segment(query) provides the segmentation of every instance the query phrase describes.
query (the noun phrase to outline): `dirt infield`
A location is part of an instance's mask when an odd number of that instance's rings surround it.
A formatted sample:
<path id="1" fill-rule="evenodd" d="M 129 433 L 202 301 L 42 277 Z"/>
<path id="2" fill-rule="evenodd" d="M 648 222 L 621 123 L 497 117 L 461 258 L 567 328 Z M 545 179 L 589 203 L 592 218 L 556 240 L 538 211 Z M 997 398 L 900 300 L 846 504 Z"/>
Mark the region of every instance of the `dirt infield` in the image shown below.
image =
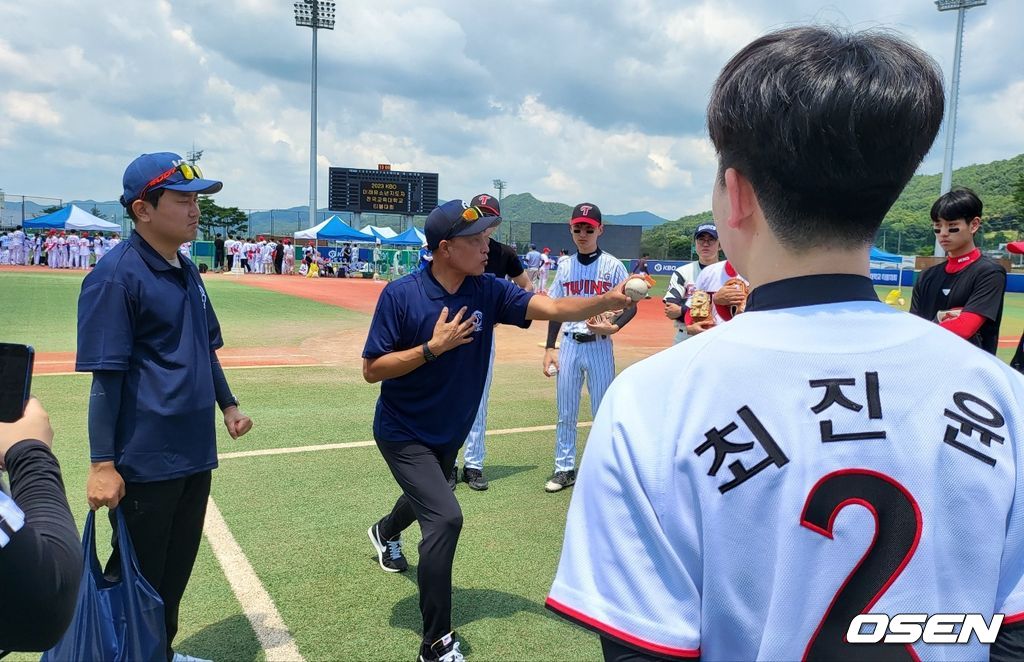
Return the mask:
<path id="1" fill-rule="evenodd" d="M 259 276 L 248 275 L 238 278 L 238 282 L 288 295 L 302 297 L 364 313 L 372 314 L 384 282 L 365 279 L 348 279 Z M 664 317 L 660 300 L 652 299 L 639 302 L 638 315 L 615 338 L 617 359 L 628 364 L 671 346 L 674 333 L 671 323 Z M 547 334 L 547 322 L 539 322 L 524 330 L 502 325 L 496 331 L 497 343 L 496 362 L 537 362 L 539 373 L 543 352 L 542 348 Z M 344 346 L 332 349 L 332 353 L 351 349 L 353 338 L 343 338 Z M 358 346 L 362 347 L 364 337 L 359 339 Z"/>
<path id="2" fill-rule="evenodd" d="M 255 367 L 332 365 L 358 365 L 365 338 L 365 327 L 338 333 L 311 337 L 296 347 L 224 348 L 217 353 L 226 368 Z M 268 276 L 248 274 L 243 276 L 207 273 L 205 279 L 229 280 L 247 286 L 303 298 L 369 315 L 373 313 L 379 295 L 386 282 L 363 279 L 306 278 L 298 276 Z M 655 298 L 639 302 L 637 317 L 615 337 L 616 358 L 620 368 L 671 346 L 674 333 L 673 325 L 663 316 L 661 300 Z M 539 322 L 524 330 L 502 325 L 496 330 L 497 344 L 496 361 L 503 363 L 537 362 L 539 373 L 548 323 Z M 36 357 L 35 375 L 74 372 L 74 353 L 39 353 Z M 50 270 L 43 267 L 21 267 L 1 266 L 0 272 L 14 272 L 57 275 L 86 274 L 82 271 Z M 999 339 L 999 347 L 1014 347 L 1018 337 L 1008 336 Z"/>

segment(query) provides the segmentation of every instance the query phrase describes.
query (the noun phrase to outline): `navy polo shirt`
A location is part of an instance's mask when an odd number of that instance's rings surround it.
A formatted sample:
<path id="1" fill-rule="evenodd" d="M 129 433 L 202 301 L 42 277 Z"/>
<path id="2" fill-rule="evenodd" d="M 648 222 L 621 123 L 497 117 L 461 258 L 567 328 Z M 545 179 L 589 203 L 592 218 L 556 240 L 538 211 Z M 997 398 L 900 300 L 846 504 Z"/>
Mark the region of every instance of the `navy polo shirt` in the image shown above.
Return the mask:
<path id="1" fill-rule="evenodd" d="M 178 254 L 182 268 L 173 267 L 136 232 L 130 238 L 109 251 L 84 280 L 78 303 L 78 336 L 77 371 L 121 371 L 126 372 L 115 435 L 114 464 L 126 480 L 144 483 L 186 476 L 216 467 L 215 399 L 210 352 L 223 346 L 219 324 L 194 263 Z"/>
<path id="2" fill-rule="evenodd" d="M 419 347 L 430 339 L 442 308 L 447 306 L 452 317 L 464 306 L 468 308 L 463 319 L 474 318 L 476 325 L 472 342 L 456 347 L 402 377 L 383 380 L 374 418 L 374 435 L 377 440 L 387 442 L 418 441 L 431 446 L 443 446 L 455 442 L 462 443 L 471 428 L 479 406 L 487 374 L 494 327 L 498 322 L 528 328 L 527 307 L 533 295 L 512 283 L 489 274 L 466 277 L 456 294 L 449 294 L 432 275 L 431 267 L 387 284 L 379 298 L 362 356 L 367 359 L 374 359 L 389 353 Z"/>

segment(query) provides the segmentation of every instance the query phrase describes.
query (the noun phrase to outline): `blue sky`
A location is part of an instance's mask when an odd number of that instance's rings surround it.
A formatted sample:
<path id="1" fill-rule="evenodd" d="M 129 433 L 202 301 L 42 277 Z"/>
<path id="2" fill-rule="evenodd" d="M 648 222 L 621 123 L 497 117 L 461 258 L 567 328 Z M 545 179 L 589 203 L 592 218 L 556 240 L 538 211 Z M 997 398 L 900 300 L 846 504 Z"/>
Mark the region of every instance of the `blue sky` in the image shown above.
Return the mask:
<path id="1" fill-rule="evenodd" d="M 611 214 L 646 209 L 669 219 L 709 208 L 715 158 L 703 126 L 703 112 L 712 80 L 727 59 L 752 38 L 776 28 L 811 22 L 857 29 L 888 27 L 909 37 L 939 61 L 948 81 L 954 47 L 955 12 L 939 13 L 931 0 L 615 0 L 419 1 L 343 0 L 337 4 L 337 29 L 319 33 L 319 203 L 326 204 L 328 166 L 372 167 L 387 161 L 393 168 L 440 172 L 441 198 L 465 197 L 490 189 L 494 177 L 508 181 L 507 193 L 530 191 L 539 198 L 570 203 L 591 199 Z M 226 181 L 217 202 L 253 209 L 299 205 L 308 201 L 310 30 L 295 27 L 289 0 L 137 0 L 125 3 L 85 3 L 76 0 L 0 1 L 0 188 L 8 194 L 116 200 L 125 164 L 145 151 L 203 149 L 206 174 Z M 1024 151 L 1024 50 L 1018 48 L 1024 10 L 1022 0 L 993 0 L 967 14 L 956 166 L 1010 157 Z M 941 171 L 944 138 L 941 133 L 921 172 Z"/>

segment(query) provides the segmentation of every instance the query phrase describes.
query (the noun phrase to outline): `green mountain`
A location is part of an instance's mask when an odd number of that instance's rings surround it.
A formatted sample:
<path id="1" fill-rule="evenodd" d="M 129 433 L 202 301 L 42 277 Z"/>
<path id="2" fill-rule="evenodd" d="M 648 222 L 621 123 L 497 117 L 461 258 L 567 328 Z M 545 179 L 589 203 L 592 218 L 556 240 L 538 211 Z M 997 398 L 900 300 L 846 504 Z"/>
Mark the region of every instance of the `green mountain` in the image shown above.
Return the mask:
<path id="1" fill-rule="evenodd" d="M 953 170 L 953 185 L 971 187 L 984 202 L 983 235 L 978 242 L 983 249 L 996 249 L 1000 243 L 1016 240 L 1024 230 L 1024 210 L 1015 208 L 1013 198 L 1015 188 L 1024 182 L 1024 153 L 1010 159 L 972 165 Z M 931 255 L 934 244 L 934 235 L 931 229 L 930 208 L 940 193 L 941 175 L 914 175 L 883 222 L 875 243 L 885 250 L 903 254 Z M 691 234 L 696 226 L 711 219 L 709 212 L 683 217 L 643 232 L 641 250 L 656 258 L 671 259 L 691 259 Z"/>

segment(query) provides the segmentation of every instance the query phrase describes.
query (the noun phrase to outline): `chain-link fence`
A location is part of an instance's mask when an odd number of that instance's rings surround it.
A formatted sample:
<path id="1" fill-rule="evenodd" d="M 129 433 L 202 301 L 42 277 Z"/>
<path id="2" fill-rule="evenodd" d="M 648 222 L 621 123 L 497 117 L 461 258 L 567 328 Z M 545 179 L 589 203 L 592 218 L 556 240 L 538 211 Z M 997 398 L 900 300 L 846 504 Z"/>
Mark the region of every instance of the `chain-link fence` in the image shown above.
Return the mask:
<path id="1" fill-rule="evenodd" d="M 23 224 L 27 220 L 55 211 L 63 206 L 62 199 L 39 196 L 32 196 L 9 194 L 0 191 L 0 229 L 10 229 Z"/>

